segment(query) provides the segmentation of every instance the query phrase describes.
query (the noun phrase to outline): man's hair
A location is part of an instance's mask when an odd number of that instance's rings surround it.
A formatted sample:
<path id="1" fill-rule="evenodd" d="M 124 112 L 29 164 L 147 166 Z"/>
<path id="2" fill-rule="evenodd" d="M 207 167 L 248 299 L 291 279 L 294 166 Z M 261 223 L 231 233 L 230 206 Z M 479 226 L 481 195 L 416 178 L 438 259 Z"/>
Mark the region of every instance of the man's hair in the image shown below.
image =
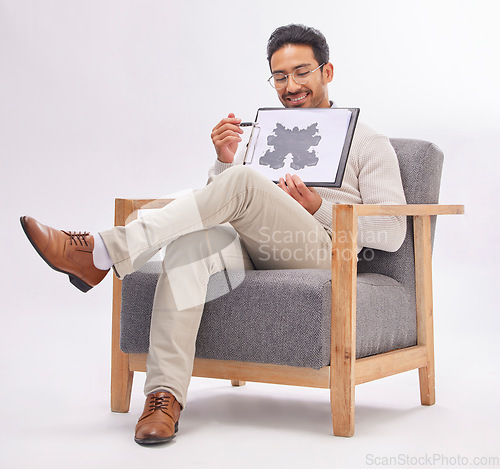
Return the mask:
<path id="1" fill-rule="evenodd" d="M 312 47 L 315 58 L 320 65 L 329 61 L 329 47 L 323 34 L 317 29 L 300 24 L 289 24 L 289 25 L 278 27 L 271 35 L 268 41 L 267 48 L 267 58 L 270 66 L 271 58 L 273 54 L 287 44 L 307 45 Z"/>

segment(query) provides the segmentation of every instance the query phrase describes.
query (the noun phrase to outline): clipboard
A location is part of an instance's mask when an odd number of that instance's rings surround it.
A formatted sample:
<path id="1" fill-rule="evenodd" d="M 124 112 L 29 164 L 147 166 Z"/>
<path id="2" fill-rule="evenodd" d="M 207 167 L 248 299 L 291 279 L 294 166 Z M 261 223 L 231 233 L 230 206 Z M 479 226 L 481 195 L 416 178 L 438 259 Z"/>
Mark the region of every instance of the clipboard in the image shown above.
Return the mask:
<path id="1" fill-rule="evenodd" d="M 256 117 L 245 153 L 243 164 L 248 165 L 277 183 L 286 173 L 297 174 L 307 186 L 341 188 L 360 108 L 259 108 Z"/>

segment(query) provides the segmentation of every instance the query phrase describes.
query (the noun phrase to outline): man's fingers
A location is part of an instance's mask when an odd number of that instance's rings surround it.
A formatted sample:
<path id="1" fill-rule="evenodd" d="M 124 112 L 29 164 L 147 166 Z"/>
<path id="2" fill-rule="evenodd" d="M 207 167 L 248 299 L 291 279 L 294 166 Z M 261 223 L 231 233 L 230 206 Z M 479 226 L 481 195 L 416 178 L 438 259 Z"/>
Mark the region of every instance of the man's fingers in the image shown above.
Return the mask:
<path id="1" fill-rule="evenodd" d="M 235 132 L 230 129 L 228 129 L 220 133 L 216 133 L 212 134 L 212 140 L 215 142 L 225 139 L 227 137 L 236 137 L 240 139 L 241 140 L 240 134 Z"/>
<path id="2" fill-rule="evenodd" d="M 213 133 L 225 125 L 232 125 L 239 128 L 239 124 L 241 123 L 241 119 L 239 118 L 229 118 L 229 117 L 221 120 L 212 130 Z"/>
<path id="3" fill-rule="evenodd" d="M 232 143 L 237 143 L 241 142 L 241 138 L 238 136 L 236 136 L 229 135 L 224 138 L 219 140 L 214 141 L 214 145 L 218 148 L 222 148 Z"/>
<path id="4" fill-rule="evenodd" d="M 298 175 L 294 175 L 286 174 L 285 179 L 281 178 L 278 185 L 284 190 L 285 190 L 301 205 L 310 213 L 313 214 L 318 210 L 322 203 L 322 199 L 314 188 L 310 188 L 305 185 Z"/>
<path id="5" fill-rule="evenodd" d="M 211 134 L 211 136 L 212 140 L 213 140 L 222 135 L 230 131 L 233 135 L 242 134 L 244 133 L 240 126 L 234 124 L 226 123 L 220 127 L 214 128 L 214 129 Z"/>
<path id="6" fill-rule="evenodd" d="M 299 176 L 293 174 L 292 179 L 298 191 L 302 196 L 307 197 L 309 194 L 310 190 L 304 183 Z"/>
<path id="7" fill-rule="evenodd" d="M 213 144 L 214 144 L 218 159 L 223 162 L 230 163 L 234 161 L 234 156 L 239 144 L 242 140 L 240 134 L 244 133 L 240 127 L 241 119 L 235 117 L 234 113 L 229 113 L 227 118 L 223 118 L 212 130 L 211 137 Z"/>
<path id="8" fill-rule="evenodd" d="M 286 184 L 292 196 L 297 199 L 297 197 L 301 195 L 297 188 L 291 175 L 287 173 L 286 176 Z"/>
<path id="9" fill-rule="evenodd" d="M 219 130 L 222 132 L 229 130 L 242 134 L 244 133 L 243 129 L 238 125 L 230 123 L 225 123 Z"/>
<path id="10" fill-rule="evenodd" d="M 237 135 L 229 135 L 221 139 L 214 139 L 213 142 L 214 145 L 217 151 L 225 147 L 227 147 L 233 144 L 238 144 L 241 142 L 241 138 Z"/>
<path id="11" fill-rule="evenodd" d="M 278 184 L 278 186 L 288 194 L 291 195 L 287 187 L 283 178 L 280 178 Z"/>

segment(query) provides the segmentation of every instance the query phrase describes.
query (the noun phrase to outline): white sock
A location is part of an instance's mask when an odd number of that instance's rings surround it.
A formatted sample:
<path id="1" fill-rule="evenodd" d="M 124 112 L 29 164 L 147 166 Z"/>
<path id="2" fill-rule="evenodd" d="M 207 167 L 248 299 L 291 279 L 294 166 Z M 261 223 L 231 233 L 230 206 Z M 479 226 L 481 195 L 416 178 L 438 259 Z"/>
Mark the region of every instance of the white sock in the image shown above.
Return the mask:
<path id="1" fill-rule="evenodd" d="M 105 245 L 100 235 L 96 234 L 97 235 L 93 235 L 94 239 L 93 262 L 95 267 L 101 270 L 107 270 L 112 267 L 113 263 L 109 255 Z"/>

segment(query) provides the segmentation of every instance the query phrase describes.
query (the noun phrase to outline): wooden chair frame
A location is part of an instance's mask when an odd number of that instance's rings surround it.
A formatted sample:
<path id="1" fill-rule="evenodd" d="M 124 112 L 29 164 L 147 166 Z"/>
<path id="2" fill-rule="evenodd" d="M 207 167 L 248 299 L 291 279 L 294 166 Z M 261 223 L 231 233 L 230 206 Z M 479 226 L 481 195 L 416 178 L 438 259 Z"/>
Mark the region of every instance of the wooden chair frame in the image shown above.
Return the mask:
<path id="1" fill-rule="evenodd" d="M 342 233 L 346 236 L 334 236 L 332 248 L 331 364 L 318 370 L 313 369 L 266 364 L 195 358 L 193 376 L 226 379 L 230 380 L 234 386 L 242 385 L 247 381 L 325 388 L 330 389 L 330 396 L 334 435 L 348 437 L 354 435 L 354 417 L 355 385 L 414 369 L 419 371 L 421 405 L 434 405 L 435 399 L 431 241 L 431 216 L 449 214 L 464 214 L 464 205 L 345 205 L 333 205 L 333 233 Z M 414 235 L 417 323 L 417 345 L 356 360 L 357 223 L 357 216 L 379 216 L 383 215 L 401 215 L 412 216 L 414 221 Z M 125 354 L 120 349 L 121 281 L 114 276 L 113 294 L 111 396 L 111 410 L 115 412 L 129 412 L 132 383 L 134 371 L 146 371 L 146 354 Z M 122 226 L 136 217 L 137 210 L 145 208 L 161 208 L 171 201 L 166 199 L 115 199 L 115 225 Z"/>

